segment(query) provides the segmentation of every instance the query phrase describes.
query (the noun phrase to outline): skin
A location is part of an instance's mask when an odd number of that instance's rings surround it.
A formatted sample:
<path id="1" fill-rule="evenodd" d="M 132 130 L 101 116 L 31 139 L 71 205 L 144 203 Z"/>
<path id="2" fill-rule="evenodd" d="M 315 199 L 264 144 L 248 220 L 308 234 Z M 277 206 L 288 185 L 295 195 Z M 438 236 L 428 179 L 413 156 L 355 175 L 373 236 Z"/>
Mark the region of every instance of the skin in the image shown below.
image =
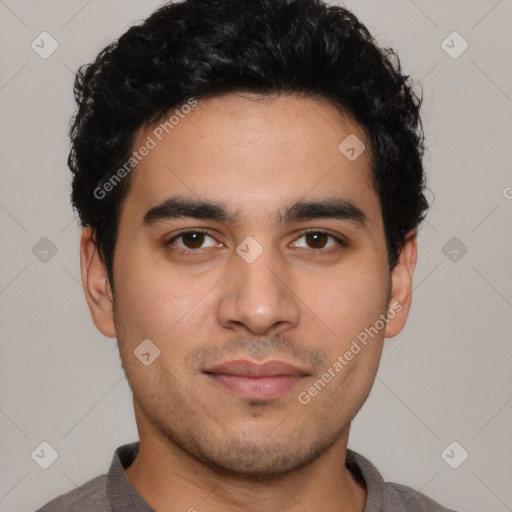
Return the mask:
<path id="1" fill-rule="evenodd" d="M 144 500 L 155 510 L 262 511 L 364 511 L 367 490 L 356 482 L 344 464 L 350 424 L 371 390 L 385 339 L 397 335 L 405 324 L 411 303 L 412 281 L 417 252 L 415 231 L 410 231 L 393 272 L 388 269 L 383 223 L 378 196 L 370 181 L 370 150 L 350 162 L 337 148 L 350 133 L 366 141 L 360 126 L 326 102 L 292 95 L 268 96 L 233 94 L 199 101 L 197 106 L 135 167 L 127 197 L 122 204 L 114 260 L 115 301 L 90 228 L 84 229 L 81 241 L 82 281 L 94 323 L 105 336 L 117 337 L 123 366 L 133 392 L 134 409 L 140 440 L 140 454 L 125 473 Z M 202 371 L 206 366 L 237 359 L 284 360 L 309 373 L 294 389 L 273 400 L 250 402 L 212 384 Z M 146 228 L 141 221 L 146 211 L 176 193 L 189 197 L 221 201 L 239 213 L 234 223 L 189 218 L 171 219 Z M 350 200 L 364 212 L 368 222 L 364 229 L 347 220 L 329 218 L 278 224 L 276 215 L 288 204 L 301 199 L 317 199 L 334 196 Z M 373 325 L 394 303 L 402 306 L 385 326 L 308 404 L 299 403 L 298 394 L 309 389 L 336 360 L 347 351 L 360 332 Z M 162 351 L 153 363 L 145 367 L 134 355 L 135 348 L 148 338 Z M 237 254 L 236 247 L 248 236 L 255 238 L 264 252 L 250 264 Z M 186 229 L 203 228 L 211 234 L 196 241 L 187 238 L 175 240 L 174 251 L 164 243 Z M 345 248 L 332 239 L 303 236 L 303 230 L 313 228 L 345 239 Z M 133 148 L 140 147 L 155 126 L 139 130 Z M 179 253 L 186 249 L 202 252 L 198 257 Z"/>

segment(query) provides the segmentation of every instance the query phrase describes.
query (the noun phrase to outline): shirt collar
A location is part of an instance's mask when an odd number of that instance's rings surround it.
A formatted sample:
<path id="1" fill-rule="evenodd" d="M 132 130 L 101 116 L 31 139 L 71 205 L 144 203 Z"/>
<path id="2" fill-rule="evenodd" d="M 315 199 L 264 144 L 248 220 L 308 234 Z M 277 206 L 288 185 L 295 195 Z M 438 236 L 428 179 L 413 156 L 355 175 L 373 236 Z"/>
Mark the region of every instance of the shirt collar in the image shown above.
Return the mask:
<path id="1" fill-rule="evenodd" d="M 155 512 L 142 498 L 133 486 L 126 475 L 124 469 L 131 465 L 138 454 L 139 448 L 139 442 L 133 442 L 119 447 L 114 454 L 107 478 L 107 494 L 112 506 L 113 512 Z"/>
<path id="2" fill-rule="evenodd" d="M 375 466 L 367 459 L 361 455 L 347 448 L 346 453 L 346 466 L 356 479 L 366 485 L 367 494 L 367 498 L 364 512 L 381 512 L 384 499 L 384 489 L 385 483 L 381 475 Z"/>

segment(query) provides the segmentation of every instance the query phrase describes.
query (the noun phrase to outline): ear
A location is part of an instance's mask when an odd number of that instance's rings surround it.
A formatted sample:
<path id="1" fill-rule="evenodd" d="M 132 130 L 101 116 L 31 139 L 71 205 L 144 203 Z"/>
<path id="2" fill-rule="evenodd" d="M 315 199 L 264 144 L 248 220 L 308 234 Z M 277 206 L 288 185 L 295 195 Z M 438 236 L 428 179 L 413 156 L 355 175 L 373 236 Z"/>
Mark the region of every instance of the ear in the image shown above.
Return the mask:
<path id="1" fill-rule="evenodd" d="M 113 307 L 112 294 L 105 266 L 99 254 L 93 231 L 91 227 L 87 227 L 82 230 L 80 249 L 81 275 L 84 292 L 91 314 L 94 323 L 98 330 L 107 337 L 114 338 L 116 335 L 113 318 Z"/>
<path id="2" fill-rule="evenodd" d="M 392 282 L 392 292 L 388 312 L 388 320 L 385 331 L 385 338 L 390 338 L 399 334 L 405 325 L 409 313 L 412 300 L 412 290 L 413 274 L 417 259 L 417 239 L 415 230 L 411 230 L 407 235 L 403 246 L 399 255 L 399 260 L 392 272 L 391 278 Z"/>

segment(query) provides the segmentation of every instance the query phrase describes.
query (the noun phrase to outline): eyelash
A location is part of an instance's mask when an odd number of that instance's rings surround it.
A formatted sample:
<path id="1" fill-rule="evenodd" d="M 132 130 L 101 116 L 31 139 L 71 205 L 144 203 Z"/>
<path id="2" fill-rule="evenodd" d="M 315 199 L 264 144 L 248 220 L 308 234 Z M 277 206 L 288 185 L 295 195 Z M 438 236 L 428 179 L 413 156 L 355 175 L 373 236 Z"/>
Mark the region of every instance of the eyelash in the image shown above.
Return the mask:
<path id="1" fill-rule="evenodd" d="M 332 254 L 340 250 L 340 246 L 343 248 L 347 247 L 347 243 L 339 237 L 335 236 L 328 232 L 314 229 L 310 229 L 301 233 L 298 238 L 299 239 L 304 236 L 310 234 L 323 234 L 333 239 L 337 242 L 338 246 L 332 247 L 328 249 L 314 249 L 306 250 L 315 257 Z M 212 238 L 215 238 L 209 231 L 198 228 L 181 232 L 165 242 L 165 246 L 169 247 L 172 251 L 181 255 L 190 256 L 199 256 L 204 253 L 204 249 L 192 250 L 187 249 L 187 250 L 172 248 L 173 243 L 182 236 L 189 234 L 198 234 L 198 233 L 206 235 Z"/>

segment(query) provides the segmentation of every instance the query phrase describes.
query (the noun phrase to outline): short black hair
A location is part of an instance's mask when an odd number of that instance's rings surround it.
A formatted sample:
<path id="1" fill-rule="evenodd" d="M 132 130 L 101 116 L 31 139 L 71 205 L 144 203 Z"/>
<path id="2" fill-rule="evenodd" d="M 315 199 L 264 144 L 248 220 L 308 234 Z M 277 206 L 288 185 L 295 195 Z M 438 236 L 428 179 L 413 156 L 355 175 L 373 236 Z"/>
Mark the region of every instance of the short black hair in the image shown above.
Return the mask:
<path id="1" fill-rule="evenodd" d="M 370 144 L 372 182 L 380 198 L 390 271 L 395 267 L 407 233 L 421 223 L 429 206 L 424 194 L 426 180 L 423 166 L 424 138 L 420 112 L 421 98 L 415 93 L 409 76 L 402 73 L 399 58 L 393 49 L 380 47 L 368 30 L 349 10 L 317 0 L 187 0 L 165 4 L 140 24 L 132 26 L 118 39 L 103 49 L 92 63 L 81 66 L 75 76 L 74 93 L 78 108 L 70 127 L 71 150 L 67 162 L 73 174 L 71 199 L 83 226 L 91 226 L 113 290 L 113 258 L 118 228 L 120 205 L 129 188 L 131 173 L 107 194 L 97 192 L 129 159 L 135 137 L 140 129 L 162 119 L 173 109 L 193 98 L 204 98 L 239 92 L 270 94 L 296 94 L 324 99 L 344 113 L 349 114 L 363 129 Z"/>

